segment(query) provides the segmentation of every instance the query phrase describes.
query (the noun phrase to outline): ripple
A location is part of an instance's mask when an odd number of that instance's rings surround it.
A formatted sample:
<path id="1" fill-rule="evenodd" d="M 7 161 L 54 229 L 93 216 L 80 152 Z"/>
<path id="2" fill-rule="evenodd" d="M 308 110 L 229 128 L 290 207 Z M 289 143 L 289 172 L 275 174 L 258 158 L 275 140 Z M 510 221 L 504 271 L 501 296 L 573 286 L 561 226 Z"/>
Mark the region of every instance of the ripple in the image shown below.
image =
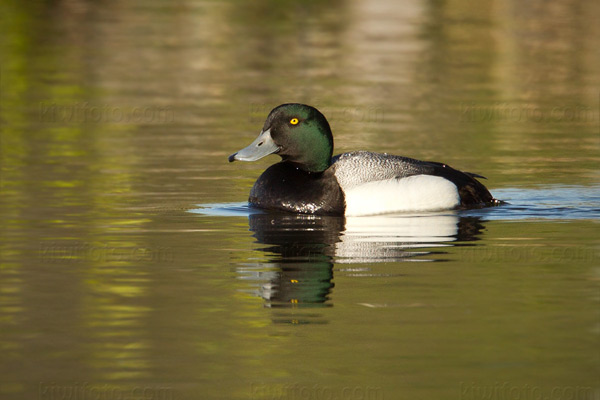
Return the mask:
<path id="1" fill-rule="evenodd" d="M 234 203 L 224 203 L 202 204 L 197 205 L 199 208 L 187 210 L 192 213 L 212 216 L 235 217 L 247 217 L 252 214 L 259 213 L 264 213 L 264 211 L 250 207 L 247 202 L 238 202 Z"/>
<path id="2" fill-rule="evenodd" d="M 498 207 L 471 210 L 457 211 L 456 216 L 476 216 L 486 220 L 521 220 L 534 219 L 567 220 L 600 219 L 600 186 L 552 185 L 533 188 L 504 188 L 492 190 L 494 196 L 508 203 Z M 237 203 L 225 203 L 203 204 L 198 205 L 199 208 L 188 210 L 192 213 L 214 216 L 234 217 L 248 217 L 255 214 L 263 214 L 267 212 L 249 206 L 248 202 L 239 202 Z M 364 223 L 368 220 L 371 225 L 385 225 L 390 218 L 401 216 L 407 218 L 408 214 L 390 214 L 385 216 L 359 217 Z M 425 213 L 411 216 L 430 216 L 432 213 Z"/>
<path id="3" fill-rule="evenodd" d="M 600 219 L 600 186 L 585 187 L 581 186 L 554 186 L 543 186 L 536 188 L 508 188 L 493 190 L 494 196 L 507 202 L 504 206 L 486 209 L 465 211 L 463 215 L 479 216 L 487 220 L 523 220 L 532 219 L 565 220 Z"/>

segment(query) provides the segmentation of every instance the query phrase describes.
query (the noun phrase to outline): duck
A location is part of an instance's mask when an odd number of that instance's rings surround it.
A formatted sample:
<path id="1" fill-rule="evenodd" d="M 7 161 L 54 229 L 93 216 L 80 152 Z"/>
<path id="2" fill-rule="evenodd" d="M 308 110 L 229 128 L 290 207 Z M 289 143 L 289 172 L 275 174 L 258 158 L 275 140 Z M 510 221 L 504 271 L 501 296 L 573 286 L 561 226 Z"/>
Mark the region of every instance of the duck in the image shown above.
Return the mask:
<path id="1" fill-rule="evenodd" d="M 268 115 L 259 135 L 251 144 L 227 157 L 229 162 L 239 161 L 252 162 L 272 154 L 280 156 L 282 160 L 268 167 L 256 181 L 250 191 L 248 202 L 251 207 L 268 210 L 320 215 L 357 216 L 393 213 L 406 213 L 487 207 L 501 204 L 477 178 L 486 179 L 481 175 L 457 170 L 444 163 L 419 160 L 407 157 L 367 151 L 353 151 L 333 156 L 333 135 L 326 117 L 316 108 L 306 104 L 286 103 L 275 107 Z"/>

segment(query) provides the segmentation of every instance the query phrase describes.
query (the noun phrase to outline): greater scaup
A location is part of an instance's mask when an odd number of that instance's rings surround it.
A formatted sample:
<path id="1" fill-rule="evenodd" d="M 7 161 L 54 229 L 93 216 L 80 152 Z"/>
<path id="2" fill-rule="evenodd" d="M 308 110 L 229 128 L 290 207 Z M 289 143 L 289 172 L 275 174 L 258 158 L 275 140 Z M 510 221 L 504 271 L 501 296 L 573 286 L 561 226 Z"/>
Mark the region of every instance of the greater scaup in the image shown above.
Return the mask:
<path id="1" fill-rule="evenodd" d="M 307 105 L 291 103 L 278 106 L 270 112 L 259 135 L 249 146 L 229 156 L 229 161 L 255 161 L 271 154 L 278 154 L 283 160 L 269 167 L 257 180 L 250 192 L 249 203 L 255 207 L 309 214 L 350 215 L 365 215 L 398 212 L 429 211 L 449 209 L 492 206 L 500 203 L 476 178 L 484 178 L 478 175 L 454 169 L 443 163 L 416 160 L 405 157 L 362 151 L 349 152 L 332 157 L 333 139 L 328 120 L 315 108 Z"/>

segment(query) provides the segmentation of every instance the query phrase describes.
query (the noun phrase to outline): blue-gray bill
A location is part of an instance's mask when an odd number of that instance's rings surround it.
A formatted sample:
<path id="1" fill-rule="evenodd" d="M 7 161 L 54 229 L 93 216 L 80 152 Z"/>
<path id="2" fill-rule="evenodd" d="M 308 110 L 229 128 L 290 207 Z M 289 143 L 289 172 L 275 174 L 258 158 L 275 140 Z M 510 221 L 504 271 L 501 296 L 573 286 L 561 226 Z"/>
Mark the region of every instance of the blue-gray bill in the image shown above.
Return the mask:
<path id="1" fill-rule="evenodd" d="M 275 143 L 271 137 L 270 130 L 267 130 L 260 133 L 260 134 L 250 145 L 235 153 L 228 157 L 229 162 L 238 161 L 256 161 L 268 155 L 278 152 L 279 148 Z"/>

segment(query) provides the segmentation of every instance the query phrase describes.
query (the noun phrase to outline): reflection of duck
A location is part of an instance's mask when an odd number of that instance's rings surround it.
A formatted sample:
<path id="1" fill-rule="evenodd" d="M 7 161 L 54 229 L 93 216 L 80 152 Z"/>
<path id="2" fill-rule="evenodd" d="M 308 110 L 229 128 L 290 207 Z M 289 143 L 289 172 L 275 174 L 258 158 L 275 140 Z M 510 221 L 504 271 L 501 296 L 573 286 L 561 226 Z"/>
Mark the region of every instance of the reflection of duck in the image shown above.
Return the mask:
<path id="1" fill-rule="evenodd" d="M 264 172 L 255 183 L 250 193 L 249 202 L 255 207 L 311 214 L 350 215 L 367 215 L 405 211 L 418 211 L 487 206 L 500 204 L 477 179 L 482 176 L 456 170 L 442 163 L 421 161 L 404 157 L 361 151 L 342 154 L 332 158 L 333 146 L 333 137 L 327 120 L 316 108 L 301 104 L 283 104 L 271 111 L 258 138 L 247 147 L 230 156 L 229 161 L 254 161 L 271 154 L 276 153 L 282 157 L 282 162 L 273 165 Z"/>
<path id="2" fill-rule="evenodd" d="M 396 215 L 346 218 L 345 228 L 336 247 L 335 255 L 337 263 L 360 263 L 410 261 L 430 261 L 431 259 L 415 259 L 416 256 L 430 255 L 432 251 L 425 251 L 420 249 L 438 247 L 451 246 L 450 241 L 474 241 L 483 228 L 478 218 L 470 218 L 460 217 L 455 214 L 443 214 L 433 213 L 421 215 Z"/>
<path id="3" fill-rule="evenodd" d="M 431 261 L 432 252 L 418 249 L 452 245 L 449 242 L 476 240 L 483 227 L 479 218 L 461 218 L 455 214 L 436 214 L 416 216 L 386 216 L 343 218 L 339 217 L 292 214 L 257 213 L 249 216 L 250 229 L 259 243 L 269 245 L 256 248 L 269 254 L 267 263 L 259 266 L 269 268 L 269 272 L 261 275 L 262 279 L 267 278 L 268 282 L 262 284 L 260 292 L 270 306 L 317 306 L 326 302 L 333 286 L 333 263 L 366 263 L 416 260 L 416 256 L 428 255 L 429 259 L 417 258 L 421 261 Z M 248 263 L 243 269 L 248 272 Z"/>
<path id="4" fill-rule="evenodd" d="M 258 243 L 270 245 L 269 247 L 261 247 L 260 250 L 271 254 L 269 262 L 269 266 L 278 266 L 277 270 L 272 273 L 268 282 L 262 285 L 261 290 L 262 297 L 269 301 L 269 306 L 296 305 L 307 306 L 323 304 L 327 299 L 332 287 L 333 272 L 332 247 L 339 239 L 340 232 L 343 228 L 344 220 L 338 217 L 324 217 L 293 214 L 251 214 L 249 218 L 250 228 L 254 233 Z"/>

